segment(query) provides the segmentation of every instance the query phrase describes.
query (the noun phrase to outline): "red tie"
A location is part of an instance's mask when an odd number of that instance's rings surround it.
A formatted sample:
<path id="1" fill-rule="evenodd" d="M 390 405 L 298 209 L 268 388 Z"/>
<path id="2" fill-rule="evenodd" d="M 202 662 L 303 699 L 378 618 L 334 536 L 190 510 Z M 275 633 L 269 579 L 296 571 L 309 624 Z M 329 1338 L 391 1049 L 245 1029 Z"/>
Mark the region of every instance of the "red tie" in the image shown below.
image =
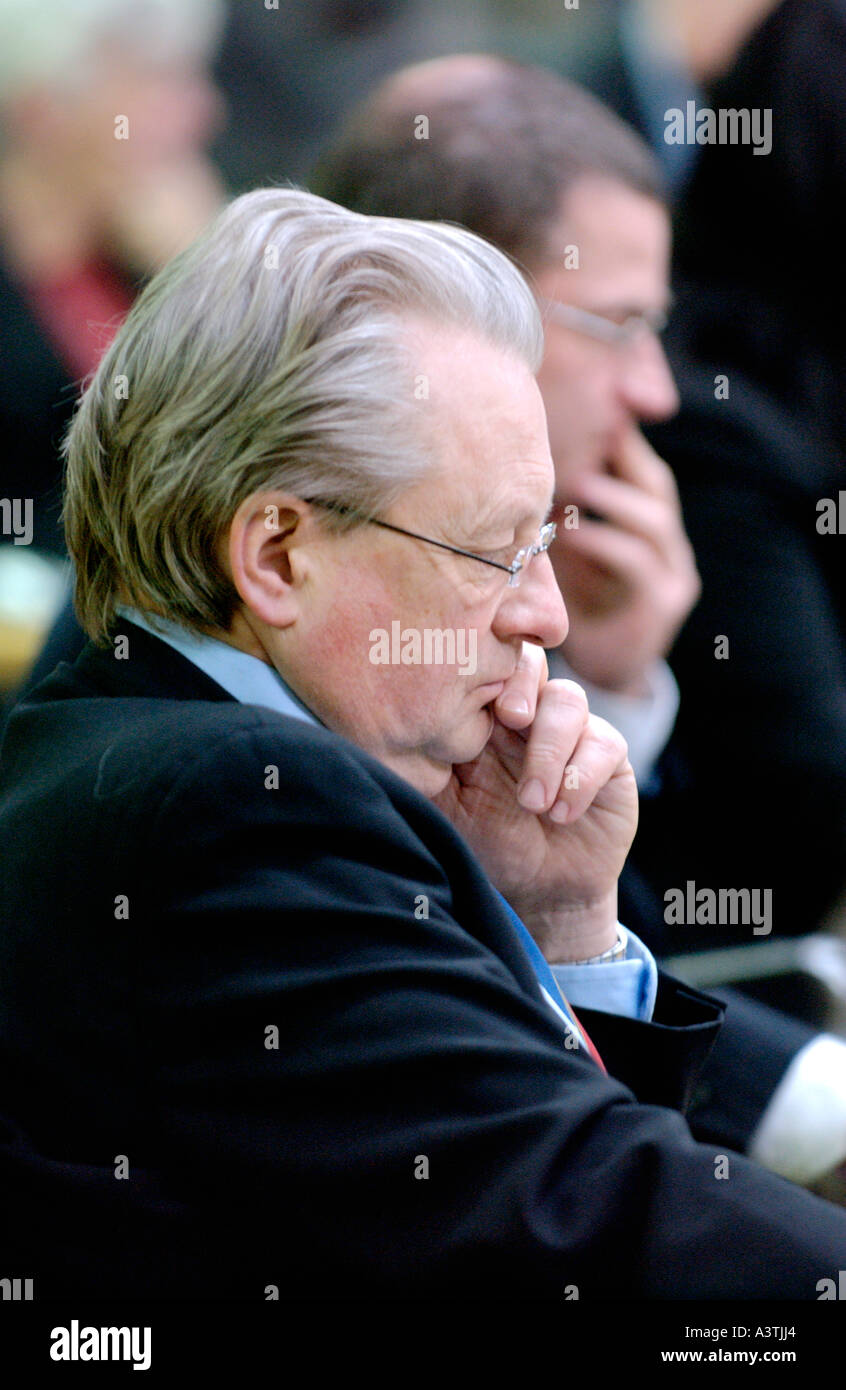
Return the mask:
<path id="1" fill-rule="evenodd" d="M 590 1054 L 604 1074 L 607 1075 L 607 1069 L 600 1055 L 583 1024 L 579 1019 L 574 1008 L 567 999 L 553 974 L 553 979 L 559 994 L 565 1006 L 565 1010 L 571 1017 L 583 1039 Z"/>

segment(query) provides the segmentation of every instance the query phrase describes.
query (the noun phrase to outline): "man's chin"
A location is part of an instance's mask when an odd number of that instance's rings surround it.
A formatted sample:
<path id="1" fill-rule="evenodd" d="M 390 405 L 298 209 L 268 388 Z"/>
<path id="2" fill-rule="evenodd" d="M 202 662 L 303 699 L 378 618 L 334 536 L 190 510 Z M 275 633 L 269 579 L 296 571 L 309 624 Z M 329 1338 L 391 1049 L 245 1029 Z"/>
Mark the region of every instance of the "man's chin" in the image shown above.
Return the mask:
<path id="1" fill-rule="evenodd" d="M 490 703 L 482 706 L 464 730 L 452 740 L 451 761 L 453 766 L 465 764 L 473 761 L 481 755 L 490 739 L 495 723 L 492 698 Z"/>
<path id="2" fill-rule="evenodd" d="M 448 740 L 429 743 L 415 750 L 391 749 L 366 749 L 389 768 L 429 798 L 435 797 L 448 786 L 455 768 L 472 762 L 480 756 L 489 741 L 495 723 L 492 705 L 484 705 L 472 715 L 462 720 L 459 729 L 450 730 Z"/>

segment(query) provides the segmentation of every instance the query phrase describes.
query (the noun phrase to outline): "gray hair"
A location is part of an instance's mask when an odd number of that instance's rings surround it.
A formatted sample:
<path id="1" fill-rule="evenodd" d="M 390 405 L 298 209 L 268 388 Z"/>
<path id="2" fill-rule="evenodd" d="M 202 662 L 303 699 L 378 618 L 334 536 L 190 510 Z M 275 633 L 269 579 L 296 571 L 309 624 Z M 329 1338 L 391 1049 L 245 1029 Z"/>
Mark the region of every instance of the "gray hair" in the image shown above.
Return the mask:
<path id="1" fill-rule="evenodd" d="M 201 630 L 228 630 L 239 598 L 219 561 L 219 548 L 242 501 L 255 492 L 277 490 L 315 501 L 342 503 L 357 515 L 327 513 L 327 524 L 344 527 L 379 513 L 433 465 L 433 447 L 416 387 L 420 379 L 402 323 L 415 316 L 475 333 L 538 370 L 544 346 L 538 306 L 522 275 L 501 253 L 471 233 L 447 225 L 363 216 L 295 188 L 254 191 L 234 201 L 194 244 L 169 263 L 141 293 L 83 396 L 66 437 L 65 537 L 76 568 L 76 608 L 82 624 L 94 640 L 104 640 L 121 599 Z"/>

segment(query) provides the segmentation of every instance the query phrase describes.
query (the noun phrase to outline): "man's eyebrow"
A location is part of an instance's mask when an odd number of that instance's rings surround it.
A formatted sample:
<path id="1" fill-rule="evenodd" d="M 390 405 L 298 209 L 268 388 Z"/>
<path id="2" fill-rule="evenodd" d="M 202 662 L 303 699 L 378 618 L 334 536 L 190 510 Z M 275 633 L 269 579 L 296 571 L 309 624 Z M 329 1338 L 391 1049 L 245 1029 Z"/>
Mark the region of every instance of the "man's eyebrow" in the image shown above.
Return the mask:
<path id="1" fill-rule="evenodd" d="M 537 511 L 527 510 L 516 516 L 510 508 L 504 508 L 487 517 L 480 518 L 473 526 L 472 530 L 468 533 L 471 538 L 477 535 L 505 529 L 510 529 L 516 532 L 525 527 L 536 524 Z M 541 526 L 548 521 L 555 504 L 554 496 L 551 496 L 542 516 Z"/>

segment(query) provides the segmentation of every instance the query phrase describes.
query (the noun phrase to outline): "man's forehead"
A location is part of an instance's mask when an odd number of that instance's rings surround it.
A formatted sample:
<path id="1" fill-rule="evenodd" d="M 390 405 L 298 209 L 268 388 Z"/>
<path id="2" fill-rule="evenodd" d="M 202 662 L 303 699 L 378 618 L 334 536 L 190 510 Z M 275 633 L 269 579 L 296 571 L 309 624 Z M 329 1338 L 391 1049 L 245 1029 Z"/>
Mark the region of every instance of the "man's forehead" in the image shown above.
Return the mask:
<path id="1" fill-rule="evenodd" d="M 470 533 L 481 534 L 538 524 L 545 519 L 552 506 L 554 487 L 554 469 L 550 457 L 520 457 L 503 452 L 492 457 L 487 468 L 479 469 L 471 459 L 459 464 L 453 474 L 452 496 L 458 513 L 456 517 Z"/>
<path id="2" fill-rule="evenodd" d="M 661 293 L 665 289 L 669 271 L 670 225 L 669 215 L 663 205 L 618 181 L 586 177 L 577 182 L 561 200 L 558 217 L 548 240 L 548 262 L 542 273 L 545 280 L 554 279 L 558 296 L 564 299 L 581 298 L 580 287 L 588 281 L 592 287 L 604 283 L 612 299 L 616 287 L 618 293 Z"/>
<path id="3" fill-rule="evenodd" d="M 526 364 L 509 352 L 474 334 L 450 326 L 416 325 L 416 345 L 420 350 L 416 366 L 427 374 L 427 389 L 417 404 L 422 425 L 433 445 L 434 470 L 430 481 L 446 501 L 472 513 L 472 518 L 509 519 L 544 510 L 546 491 L 551 493 L 553 474 L 543 403 L 536 381 Z"/>

